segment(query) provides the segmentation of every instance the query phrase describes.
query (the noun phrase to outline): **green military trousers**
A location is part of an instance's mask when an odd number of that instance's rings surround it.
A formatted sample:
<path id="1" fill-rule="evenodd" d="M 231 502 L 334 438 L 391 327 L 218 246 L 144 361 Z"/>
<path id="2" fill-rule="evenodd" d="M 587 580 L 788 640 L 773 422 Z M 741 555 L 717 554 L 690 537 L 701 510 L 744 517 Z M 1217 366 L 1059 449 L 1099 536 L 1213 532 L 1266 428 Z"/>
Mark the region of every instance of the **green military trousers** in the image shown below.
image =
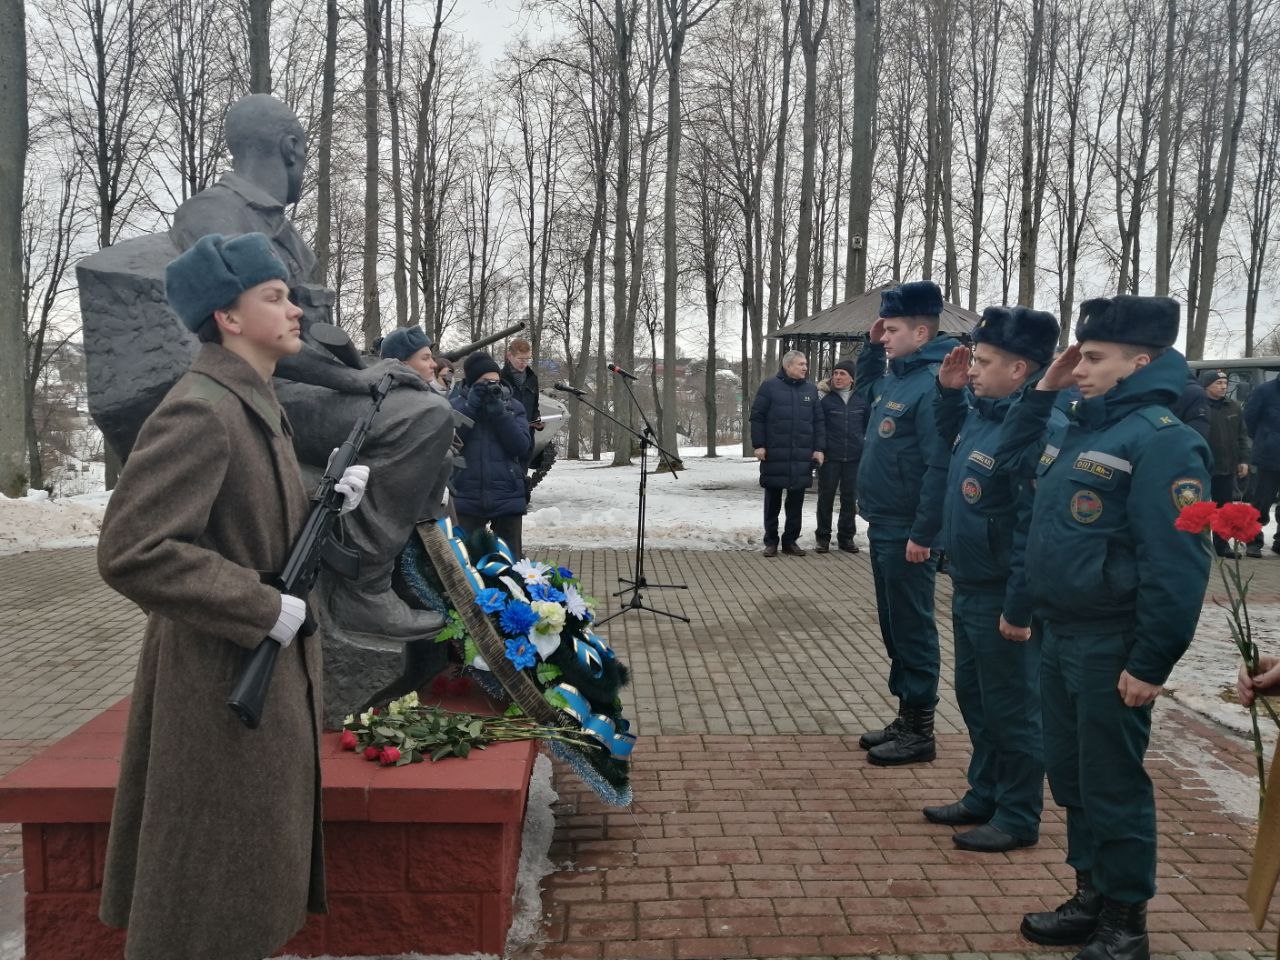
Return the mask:
<path id="1" fill-rule="evenodd" d="M 1149 900 L 1155 895 L 1156 825 L 1153 787 L 1143 763 L 1150 736 L 1152 705 L 1136 708 L 1125 706 L 1116 686 L 1125 667 L 1132 638 L 1128 632 L 1081 624 L 1045 623 L 1042 653 L 1042 692 L 1045 762 L 1053 799 L 1067 811 L 1068 863 L 1078 871 L 1089 871 L 1099 892 L 1112 899 L 1129 903 Z"/>
<path id="2" fill-rule="evenodd" d="M 998 625 L 1004 604 L 1004 589 L 985 589 L 956 583 L 954 589 L 952 613 L 955 648 L 955 683 L 957 699 L 971 739 L 972 753 L 968 771 L 969 790 L 962 801 L 967 810 L 990 818 L 991 825 L 1023 841 L 1038 841 L 1043 799 L 1044 763 L 1040 697 L 1041 636 L 1038 627 L 1027 642 L 1010 641 L 1001 636 Z"/>
<path id="3" fill-rule="evenodd" d="M 937 704 L 940 667 L 940 652 L 934 614 L 934 599 L 937 563 L 934 556 L 919 564 L 906 561 L 906 549 L 910 529 L 871 523 L 868 532 L 879 622 L 890 665 L 888 683 L 891 693 L 906 707 L 932 709 Z"/>

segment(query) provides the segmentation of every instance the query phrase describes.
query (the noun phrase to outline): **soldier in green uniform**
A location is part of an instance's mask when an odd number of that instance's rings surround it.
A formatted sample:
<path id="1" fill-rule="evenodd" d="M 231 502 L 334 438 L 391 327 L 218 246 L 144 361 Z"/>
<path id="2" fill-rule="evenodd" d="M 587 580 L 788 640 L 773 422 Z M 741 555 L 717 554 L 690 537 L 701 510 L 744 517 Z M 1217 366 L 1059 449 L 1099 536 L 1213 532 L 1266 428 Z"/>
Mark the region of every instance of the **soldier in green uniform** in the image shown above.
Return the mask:
<path id="1" fill-rule="evenodd" d="M 938 285 L 924 281 L 903 284 L 882 294 L 880 313 L 857 360 L 857 384 L 872 408 L 858 476 L 859 508 L 867 523 L 880 626 L 890 662 L 889 689 L 899 702 L 899 716 L 885 728 L 865 733 L 859 741 L 872 764 L 893 765 L 930 761 L 936 756 L 933 728 L 940 664 L 934 605 L 936 563 L 931 550 L 940 526 L 949 452 L 935 426 L 933 404 L 937 367 L 958 341 L 938 332 L 943 302 Z"/>
<path id="2" fill-rule="evenodd" d="M 1204 542 L 1174 529 L 1179 509 L 1208 496 L 1211 458 L 1205 441 L 1170 412 L 1189 375 L 1184 357 L 1172 348 L 1179 326 L 1177 303 L 1167 298 L 1120 296 L 1083 302 L 1076 330 L 1077 344 L 1062 353 L 1031 392 L 1009 414 L 998 456 L 1039 443 L 1057 391 L 1077 383 L 1082 395 L 1060 444 L 1042 447 L 1025 560 L 1031 597 L 1044 624 L 1042 666 L 1045 760 L 1053 797 L 1067 812 L 1068 862 L 1076 871 L 1076 894 L 1054 911 L 1026 914 L 1020 930 L 1029 940 L 1048 945 L 1085 944 L 1075 960 L 1147 960 L 1146 903 L 1155 894 L 1156 830 L 1153 787 L 1143 765 L 1150 732 L 1152 706 L 1171 670 L 1193 640 L 1211 562 Z"/>
<path id="3" fill-rule="evenodd" d="M 1039 688 L 1040 635 L 1034 630 L 1021 560 L 1033 495 L 1030 481 L 994 458 L 1006 413 L 1052 358 L 1060 329 L 1053 315 L 1021 307 L 988 307 L 974 331 L 972 365 L 968 348 L 954 348 L 939 370 L 935 417 L 942 439 L 952 448 L 940 545 L 947 553 L 954 590 L 952 603 L 956 695 L 972 744 L 967 793 L 957 802 L 923 809 L 931 822 L 975 828 L 953 835 L 958 848 L 983 852 L 1002 852 L 1038 842 L 1044 775 Z M 1066 416 L 1055 410 L 1057 430 L 1065 428 Z"/>

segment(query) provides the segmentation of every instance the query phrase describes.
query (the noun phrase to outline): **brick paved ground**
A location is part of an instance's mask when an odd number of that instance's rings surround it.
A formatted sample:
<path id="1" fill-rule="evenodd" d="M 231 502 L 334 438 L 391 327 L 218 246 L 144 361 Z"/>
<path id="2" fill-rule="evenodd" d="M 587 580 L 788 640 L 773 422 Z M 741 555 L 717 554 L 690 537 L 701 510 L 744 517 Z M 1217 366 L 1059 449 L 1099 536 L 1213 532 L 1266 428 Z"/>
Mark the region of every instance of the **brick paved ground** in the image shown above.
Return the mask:
<path id="1" fill-rule="evenodd" d="M 949 830 L 924 823 L 918 807 L 959 795 L 968 753 L 950 685 L 949 586 L 943 578 L 938 595 L 944 660 L 940 758 L 928 766 L 884 771 L 865 764 L 855 736 L 891 710 L 881 682 L 885 667 L 865 554 L 767 560 L 751 552 L 658 551 L 651 555 L 650 580 L 691 584 L 690 591 L 652 591 L 647 601 L 693 618 L 691 626 L 632 612 L 607 626 L 608 637 L 634 670 L 629 708 L 644 735 L 635 760 L 636 805 L 629 812 L 604 808 L 567 774 L 556 777 L 561 796 L 552 858 L 560 868 L 545 886 L 546 943 L 531 953 L 546 957 L 769 957 L 915 954 L 954 960 L 1029 956 L 1032 946 L 1015 935 L 1023 909 L 1053 905 L 1067 894 L 1061 818 L 1049 803 L 1041 846 L 994 858 L 955 851 Z M 7 770 L 128 692 L 142 623 L 140 612 L 101 585 L 89 549 L 0 557 L 0 770 Z M 1161 894 L 1152 905 L 1153 943 L 1159 951 L 1191 960 L 1242 958 L 1275 944 L 1275 930 L 1254 934 L 1241 899 L 1251 837 L 1248 819 L 1224 813 L 1216 794 L 1248 786 L 1247 752 L 1240 741 L 1200 722 L 1175 705 L 1161 705 L 1150 763 L 1161 815 Z M 615 551 L 564 551 L 548 557 L 580 571 L 597 597 L 606 596 L 629 557 Z M 0 940 L 19 923 L 16 834 L 0 832 Z M 1261 563 L 1256 594 L 1280 594 L 1280 562 Z"/>

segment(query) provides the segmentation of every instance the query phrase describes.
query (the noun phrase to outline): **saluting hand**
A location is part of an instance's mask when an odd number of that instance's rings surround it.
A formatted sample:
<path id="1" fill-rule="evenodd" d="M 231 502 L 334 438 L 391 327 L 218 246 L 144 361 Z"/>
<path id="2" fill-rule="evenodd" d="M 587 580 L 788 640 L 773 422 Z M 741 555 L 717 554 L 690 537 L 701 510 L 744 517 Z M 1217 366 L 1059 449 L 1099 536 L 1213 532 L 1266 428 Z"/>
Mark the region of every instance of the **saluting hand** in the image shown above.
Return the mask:
<path id="1" fill-rule="evenodd" d="M 942 387 L 949 389 L 961 389 L 968 383 L 968 376 L 971 360 L 971 354 L 969 348 L 964 346 L 957 346 L 951 350 L 943 360 L 936 379 Z"/>
<path id="2" fill-rule="evenodd" d="M 1074 381 L 1072 372 L 1082 359 L 1079 344 L 1072 344 L 1054 359 L 1037 385 L 1037 390 L 1050 391 L 1061 390 L 1071 386 Z"/>
<path id="3" fill-rule="evenodd" d="M 1137 679 L 1126 670 L 1121 673 L 1117 688 L 1126 706 L 1133 707 L 1141 707 L 1153 702 L 1163 689 L 1160 685 L 1153 685 Z"/>
<path id="4" fill-rule="evenodd" d="M 874 344 L 879 344 L 884 334 L 884 325 L 883 318 L 878 317 L 873 323 L 868 333 L 868 342 Z"/>

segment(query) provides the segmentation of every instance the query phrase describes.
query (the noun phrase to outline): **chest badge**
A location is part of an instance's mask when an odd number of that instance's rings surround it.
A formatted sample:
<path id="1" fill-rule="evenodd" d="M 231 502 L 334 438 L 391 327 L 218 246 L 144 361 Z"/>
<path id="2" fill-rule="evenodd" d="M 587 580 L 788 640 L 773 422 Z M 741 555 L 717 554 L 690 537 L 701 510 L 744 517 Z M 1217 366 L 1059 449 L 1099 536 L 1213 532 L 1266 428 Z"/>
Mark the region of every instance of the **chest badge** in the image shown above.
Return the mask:
<path id="1" fill-rule="evenodd" d="M 1079 490 L 1073 495 L 1070 505 L 1071 514 L 1076 521 L 1085 524 L 1091 524 L 1097 521 L 1103 512 L 1103 503 L 1101 497 L 1095 492 L 1091 490 Z"/>
<path id="2" fill-rule="evenodd" d="M 1191 504 L 1199 502 L 1203 499 L 1203 487 L 1200 480 L 1193 478 L 1184 478 L 1176 480 L 1172 485 L 1171 490 L 1172 499 L 1175 509 L 1180 510 Z"/>
<path id="3" fill-rule="evenodd" d="M 896 423 L 894 418 L 890 417 L 883 418 L 878 427 L 878 433 L 880 437 L 887 438 L 892 437 L 896 429 Z"/>
<path id="4" fill-rule="evenodd" d="M 961 492 L 965 501 L 970 504 L 976 504 L 980 499 L 982 495 L 982 489 L 978 480 L 972 477 L 967 477 L 963 482 L 961 486 Z"/>

